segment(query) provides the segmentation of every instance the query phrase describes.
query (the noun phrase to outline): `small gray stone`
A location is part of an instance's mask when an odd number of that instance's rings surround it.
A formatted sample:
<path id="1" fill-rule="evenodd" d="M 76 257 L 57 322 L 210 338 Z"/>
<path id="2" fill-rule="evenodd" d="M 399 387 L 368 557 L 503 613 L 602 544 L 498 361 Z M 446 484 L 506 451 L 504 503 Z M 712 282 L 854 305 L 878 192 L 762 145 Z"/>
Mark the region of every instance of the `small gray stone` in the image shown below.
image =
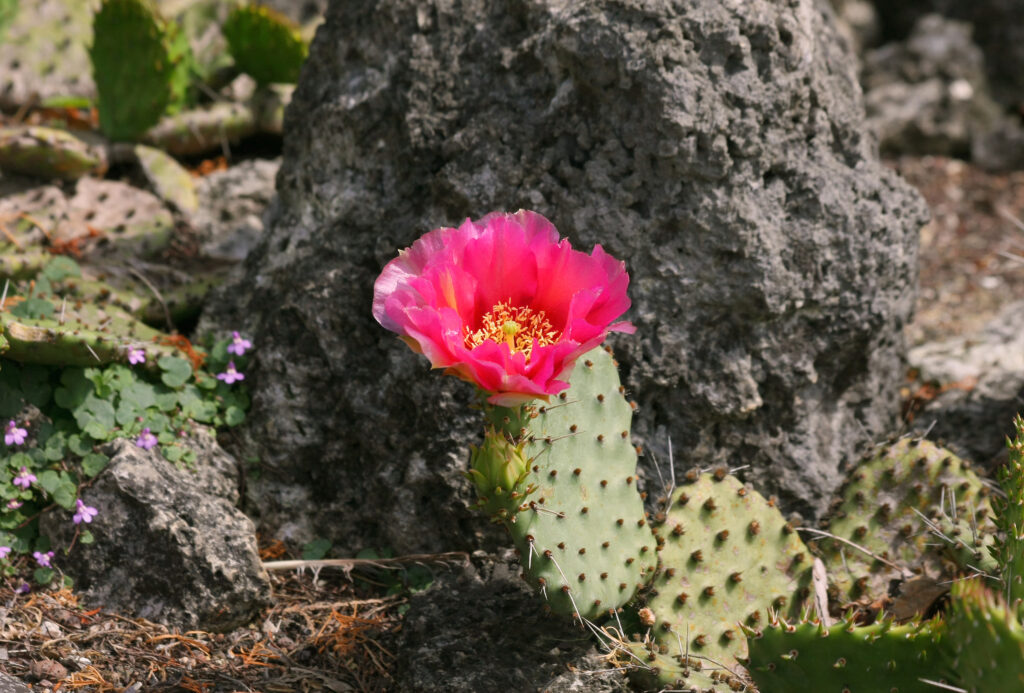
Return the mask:
<path id="1" fill-rule="evenodd" d="M 990 96 L 982 52 L 972 41 L 971 25 L 934 15 L 921 17 L 906 41 L 890 43 L 865 53 L 861 79 L 865 94 L 868 121 L 878 134 L 882 150 L 891 154 L 934 154 L 968 158 L 974 137 L 993 130 L 1000 121 L 1001 109 Z"/>
<path id="2" fill-rule="evenodd" d="M 260 564 L 252 521 L 216 492 L 223 492 L 224 482 L 210 483 L 216 472 L 196 473 L 173 466 L 156 451 L 146 451 L 123 439 L 109 444 L 103 451 L 112 458 L 108 466 L 82 494 L 83 501 L 100 511 L 88 528 L 96 538 L 93 544 L 78 543 L 68 556 L 59 559 L 60 567 L 75 580 L 84 602 L 155 621 L 214 630 L 226 630 L 248 622 L 270 598 L 269 579 Z M 56 546 L 69 546 L 76 528 L 65 511 L 55 510 L 43 515 L 40 532 L 54 540 Z"/>
<path id="3" fill-rule="evenodd" d="M 13 676 L 0 671 L 0 693 L 32 693 L 32 689 L 29 686 Z"/>
<path id="4" fill-rule="evenodd" d="M 948 387 L 914 416 L 914 429 L 930 431 L 930 437 L 945 440 L 964 456 L 990 468 L 1004 454 L 1006 437 L 1014 435 L 1013 418 L 1024 406 L 1024 300 L 1007 305 L 987 326 L 977 332 L 941 342 L 926 343 L 909 351 L 909 364 L 920 371 L 920 380 Z"/>
<path id="5" fill-rule="evenodd" d="M 262 216 L 274 194 L 275 179 L 281 160 L 264 160 L 254 159 L 237 164 L 224 171 L 216 171 L 200 179 L 197 185 L 197 193 L 200 202 L 199 209 L 193 216 L 192 225 L 199 232 L 203 255 L 211 259 L 234 262 L 243 260 L 257 241 L 264 228 Z"/>

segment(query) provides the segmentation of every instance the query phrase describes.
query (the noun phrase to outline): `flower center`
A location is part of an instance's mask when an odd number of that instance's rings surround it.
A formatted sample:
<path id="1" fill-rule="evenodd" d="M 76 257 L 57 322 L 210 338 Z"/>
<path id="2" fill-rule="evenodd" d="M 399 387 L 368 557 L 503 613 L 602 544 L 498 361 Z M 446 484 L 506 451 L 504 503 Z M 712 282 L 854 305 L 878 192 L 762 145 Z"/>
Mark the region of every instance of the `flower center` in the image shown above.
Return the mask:
<path id="1" fill-rule="evenodd" d="M 482 318 L 480 328 L 472 332 L 466 327 L 465 346 L 470 350 L 490 339 L 499 344 L 506 343 L 513 352 L 523 352 L 530 359 L 534 339 L 541 346 L 549 345 L 558 341 L 561 333 L 552 326 L 543 311 L 536 311 L 526 306 L 513 307 L 510 301 L 496 303 Z"/>

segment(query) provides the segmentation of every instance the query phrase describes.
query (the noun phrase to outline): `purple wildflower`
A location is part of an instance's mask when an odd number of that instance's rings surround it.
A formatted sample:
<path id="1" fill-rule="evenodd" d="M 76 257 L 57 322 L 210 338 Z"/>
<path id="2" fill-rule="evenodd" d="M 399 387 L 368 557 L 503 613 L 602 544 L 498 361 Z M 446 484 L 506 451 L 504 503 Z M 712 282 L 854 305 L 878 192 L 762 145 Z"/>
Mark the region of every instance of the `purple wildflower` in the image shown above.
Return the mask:
<path id="1" fill-rule="evenodd" d="M 12 551 L 12 547 L 8 546 L 0 546 L 0 559 L 5 559 Z"/>
<path id="2" fill-rule="evenodd" d="M 86 506 L 81 499 L 76 499 L 76 512 L 73 518 L 73 523 L 77 525 L 83 522 L 87 523 L 91 523 L 94 517 L 98 514 L 98 510 L 94 507 Z"/>
<path id="3" fill-rule="evenodd" d="M 248 340 L 240 336 L 239 332 L 235 331 L 234 330 L 232 342 L 227 347 L 227 352 L 242 356 L 248 349 L 252 348 L 252 343 Z"/>
<path id="4" fill-rule="evenodd" d="M 5 434 L 4 438 L 5 444 L 9 446 L 14 445 L 20 445 L 24 443 L 27 435 L 27 430 L 17 426 L 16 422 L 12 419 L 10 420 L 5 429 Z"/>
<path id="5" fill-rule="evenodd" d="M 146 354 L 144 348 L 134 348 L 129 350 L 128 356 L 128 360 L 131 365 L 135 365 L 146 362 Z"/>
<path id="6" fill-rule="evenodd" d="M 51 567 L 51 560 L 55 554 L 52 550 L 44 553 L 36 551 L 33 556 L 39 566 L 44 567 Z"/>
<path id="7" fill-rule="evenodd" d="M 227 384 L 230 385 L 237 381 L 244 380 L 245 376 L 236 370 L 235 365 L 233 361 L 229 363 L 225 372 L 217 374 L 216 378 L 223 381 Z"/>
<path id="8" fill-rule="evenodd" d="M 150 450 L 158 444 L 158 439 L 150 430 L 147 426 L 136 439 L 136 446 L 145 450 Z"/>
<path id="9" fill-rule="evenodd" d="M 24 466 L 22 466 L 19 473 L 15 477 L 12 482 L 13 484 L 26 490 L 31 486 L 33 482 L 37 481 L 37 477 Z"/>
<path id="10" fill-rule="evenodd" d="M 23 583 L 16 589 L 16 593 L 25 594 L 31 591 L 31 586 L 27 583 Z"/>
<path id="11" fill-rule="evenodd" d="M 19 500 L 15 500 L 11 499 L 6 505 L 6 508 L 10 510 L 15 510 L 21 507 L 24 503 Z"/>

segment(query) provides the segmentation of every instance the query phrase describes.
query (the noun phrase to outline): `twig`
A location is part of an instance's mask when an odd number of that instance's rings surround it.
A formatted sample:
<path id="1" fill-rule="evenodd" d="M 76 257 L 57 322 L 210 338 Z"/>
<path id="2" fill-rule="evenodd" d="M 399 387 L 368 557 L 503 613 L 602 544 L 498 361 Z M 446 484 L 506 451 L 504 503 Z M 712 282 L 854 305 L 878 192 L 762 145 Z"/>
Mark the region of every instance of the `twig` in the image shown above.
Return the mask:
<path id="1" fill-rule="evenodd" d="M 836 540 L 846 544 L 887 565 L 899 571 L 902 577 L 907 578 L 913 577 L 913 573 L 908 569 L 898 565 L 890 561 L 860 545 L 850 540 L 838 536 L 826 531 L 808 527 L 800 527 L 796 530 L 801 531 L 809 532 Z"/>
<path id="2" fill-rule="evenodd" d="M 399 566 L 411 563 L 467 562 L 470 554 L 463 552 L 448 552 L 437 554 L 418 554 L 389 558 L 365 559 L 330 559 L 308 560 L 291 560 L 264 562 L 261 566 L 268 571 L 280 571 L 301 568 L 339 567 L 348 570 L 362 566 L 389 569 L 395 569 Z"/>

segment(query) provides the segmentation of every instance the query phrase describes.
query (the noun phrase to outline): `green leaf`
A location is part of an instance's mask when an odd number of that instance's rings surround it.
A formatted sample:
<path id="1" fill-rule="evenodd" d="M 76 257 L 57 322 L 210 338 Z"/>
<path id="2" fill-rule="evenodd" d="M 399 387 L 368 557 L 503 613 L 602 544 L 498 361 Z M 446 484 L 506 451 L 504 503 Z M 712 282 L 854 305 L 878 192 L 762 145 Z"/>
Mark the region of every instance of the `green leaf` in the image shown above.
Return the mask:
<path id="1" fill-rule="evenodd" d="M 55 570 L 48 568 L 36 568 L 33 574 L 34 581 L 38 584 L 45 586 L 50 584 L 55 574 Z"/>
<path id="2" fill-rule="evenodd" d="M 42 366 L 32 365 L 26 365 L 21 369 L 20 380 L 20 390 L 28 402 L 40 408 L 45 407 L 48 403 L 52 394 L 52 388 L 49 383 L 50 369 Z"/>
<path id="3" fill-rule="evenodd" d="M 110 400 L 102 399 L 90 393 L 81 404 L 73 410 L 73 415 L 80 428 L 94 438 L 101 440 L 107 440 L 113 437 L 113 430 L 116 424 L 116 412 Z"/>
<path id="4" fill-rule="evenodd" d="M 37 484 L 52 496 L 60 485 L 61 484 L 61 480 L 57 472 L 53 470 L 47 470 L 40 472 L 37 476 Z"/>
<path id="5" fill-rule="evenodd" d="M 53 316 L 55 312 L 55 307 L 51 302 L 43 299 L 35 298 L 28 298 L 10 309 L 11 314 L 19 317 L 33 319 L 44 319 Z"/>
<path id="6" fill-rule="evenodd" d="M 161 452 L 167 460 L 173 463 L 180 461 L 184 455 L 185 451 L 183 447 L 175 445 L 161 446 Z"/>
<path id="7" fill-rule="evenodd" d="M 92 452 L 95 442 L 90 436 L 81 436 L 77 434 L 73 434 L 68 437 L 67 443 L 69 450 L 75 454 L 83 457 Z"/>
<path id="8" fill-rule="evenodd" d="M 227 426 L 236 426 L 244 422 L 245 418 L 245 412 L 237 406 L 229 406 L 225 412 L 224 419 Z"/>
<path id="9" fill-rule="evenodd" d="M 75 508 L 77 495 L 77 486 L 66 473 L 62 472 L 60 482 L 52 495 L 54 501 L 59 505 L 67 510 L 71 510 Z"/>
<path id="10" fill-rule="evenodd" d="M 59 281 L 69 277 L 81 277 L 81 270 L 79 266 L 75 261 L 68 257 L 63 255 L 57 255 L 42 269 L 41 275 L 52 281 Z"/>
<path id="11" fill-rule="evenodd" d="M 161 392 L 157 389 L 156 396 L 156 406 L 162 411 L 167 412 L 175 410 L 178 405 L 178 393 L 174 391 Z"/>
<path id="12" fill-rule="evenodd" d="M 192 374 L 192 368 L 190 364 L 187 360 L 178 357 L 170 356 L 165 356 L 159 359 L 158 364 L 162 371 L 161 378 L 162 382 L 169 387 L 174 388 L 180 387 L 188 381 Z"/>
<path id="13" fill-rule="evenodd" d="M 79 536 L 79 543 L 86 545 L 91 544 L 96 540 L 90 530 L 83 530 Z"/>
<path id="14" fill-rule="evenodd" d="M 135 404 L 138 408 L 145 409 L 151 407 L 158 406 L 157 399 L 157 390 L 152 384 L 136 380 L 123 389 L 121 392 L 122 401 L 129 401 Z"/>
<path id="15" fill-rule="evenodd" d="M 84 368 L 64 368 L 60 380 L 63 387 L 58 387 L 54 394 L 54 400 L 60 406 L 69 410 L 74 410 L 84 402 L 86 397 L 94 391 L 93 383 L 85 377 Z"/>
<path id="16" fill-rule="evenodd" d="M 9 468 L 18 471 L 23 465 L 31 470 L 34 466 L 32 458 L 27 454 L 22 452 L 18 452 L 13 454 L 9 457 L 7 462 Z"/>
<path id="17" fill-rule="evenodd" d="M 56 432 L 47 439 L 42 451 L 46 461 L 51 462 L 56 462 L 64 459 L 67 449 L 67 443 L 64 432 Z"/>
<path id="18" fill-rule="evenodd" d="M 316 560 L 323 559 L 332 547 L 332 543 L 328 540 L 323 538 L 317 538 L 303 546 L 302 557 L 303 560 Z"/>
<path id="19" fill-rule="evenodd" d="M 90 453 L 84 456 L 81 463 L 83 473 L 88 477 L 94 477 L 106 467 L 109 461 L 109 457 L 99 453 Z"/>

